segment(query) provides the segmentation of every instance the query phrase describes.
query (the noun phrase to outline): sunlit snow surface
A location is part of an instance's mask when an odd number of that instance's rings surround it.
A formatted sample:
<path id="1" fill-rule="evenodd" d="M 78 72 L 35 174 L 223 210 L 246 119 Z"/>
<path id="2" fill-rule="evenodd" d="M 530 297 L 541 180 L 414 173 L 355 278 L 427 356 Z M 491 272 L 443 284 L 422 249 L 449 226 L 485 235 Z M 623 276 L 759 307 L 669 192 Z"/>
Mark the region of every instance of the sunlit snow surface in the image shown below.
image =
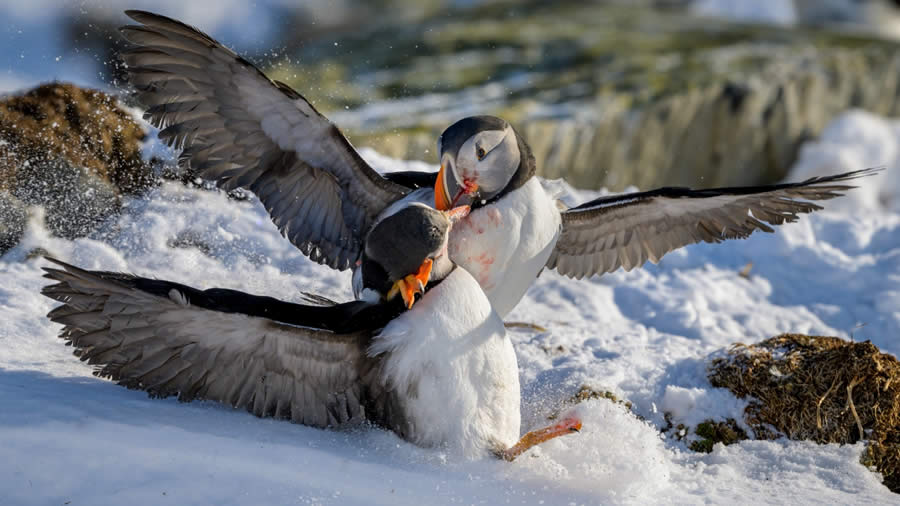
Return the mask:
<path id="1" fill-rule="evenodd" d="M 806 146 L 790 180 L 884 164 L 888 168 L 842 201 L 826 202 L 833 212 L 823 212 L 748 240 L 689 247 L 667 255 L 659 265 L 578 282 L 545 271 L 508 320 L 534 322 L 548 328 L 546 333 L 511 331 L 519 359 L 523 391 L 523 431 L 541 424 L 557 402 L 586 384 L 631 400 L 644 423 L 608 400 L 582 403 L 583 431 L 535 449 L 512 464 L 493 460 L 457 461 L 434 449 L 419 449 L 382 430 L 326 431 L 263 419 L 210 402 L 180 404 L 173 400 L 153 400 L 95 377 L 56 336 L 59 327 L 43 317 L 55 304 L 40 295 L 42 261 L 24 259 L 28 252 L 40 246 L 61 258 L 87 268 L 127 271 L 207 288 L 218 285 L 297 301 L 302 290 L 340 299 L 350 298 L 348 275 L 312 264 L 280 236 L 258 202 L 229 202 L 224 195 L 166 184 L 146 199 L 135 200 L 96 237 L 72 241 L 50 238 L 40 225 L 32 225 L 24 242 L 0 260 L 0 504 L 310 504 L 462 504 L 733 503 L 896 503 L 897 498 L 857 461 L 863 447 L 755 441 L 715 449 L 711 455 L 689 453 L 682 443 L 660 437 L 664 409 L 688 424 L 713 416 L 740 416 L 744 403 L 706 382 L 704 359 L 737 341 L 751 343 L 785 331 L 870 339 L 885 351 L 900 355 L 900 126 L 862 113 L 850 113 L 835 122 L 820 140 Z M 366 149 L 364 155 L 383 171 L 410 167 Z M 748 280 L 737 274 L 750 261 L 754 263 Z M 207 251 L 174 245 L 202 243 Z"/>

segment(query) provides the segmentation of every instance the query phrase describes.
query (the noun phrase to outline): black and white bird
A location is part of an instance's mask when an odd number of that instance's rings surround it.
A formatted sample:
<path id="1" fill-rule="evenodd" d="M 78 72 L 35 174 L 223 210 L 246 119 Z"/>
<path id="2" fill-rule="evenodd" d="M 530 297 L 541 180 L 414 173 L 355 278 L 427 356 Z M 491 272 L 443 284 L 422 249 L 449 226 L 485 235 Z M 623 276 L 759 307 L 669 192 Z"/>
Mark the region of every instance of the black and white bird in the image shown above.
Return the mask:
<path id="1" fill-rule="evenodd" d="M 145 117 L 161 129 L 160 138 L 176 148 L 184 148 L 179 159 L 198 174 L 225 189 L 245 188 L 256 194 L 281 232 L 314 261 L 342 270 L 360 265 L 365 238 L 378 216 L 394 203 L 427 202 L 443 210 L 459 204 L 471 204 L 471 213 L 450 235 L 449 256 L 474 276 L 501 318 L 510 312 L 545 266 L 576 279 L 639 266 L 648 260 L 656 262 L 669 251 L 694 243 L 747 237 L 755 230 L 773 232 L 770 226 L 795 221 L 799 215 L 822 208 L 808 201 L 830 199 L 851 188 L 847 181 L 872 173 L 864 170 L 781 185 L 698 190 L 669 188 L 605 197 L 563 211 L 535 175 L 535 161 L 525 140 L 503 119 L 487 116 L 467 117 L 448 127 L 439 139 L 440 171 L 395 173 L 381 176 L 362 159 L 339 130 L 305 99 L 284 83 L 269 80 L 259 69 L 202 32 L 170 18 L 140 11 L 126 13 L 142 25 L 122 27 L 122 34 L 137 47 L 121 53 L 140 101 L 148 107 Z M 354 273 L 354 292 L 362 297 L 361 274 Z"/>
<path id="2" fill-rule="evenodd" d="M 453 217 L 420 204 L 412 204 L 382 219 L 369 236 L 368 260 L 388 275 L 369 284 L 387 290 L 428 259 L 435 264 L 423 297 L 410 309 L 396 298 L 318 306 L 296 304 L 226 289 L 198 290 L 178 283 L 109 272 L 88 271 L 48 258 L 59 268 L 47 267 L 45 276 L 57 282 L 44 288 L 43 294 L 63 303 L 47 316 L 64 326 L 59 336 L 74 347 L 77 356 L 95 367 L 95 374 L 158 397 L 177 396 L 179 400 L 209 399 L 247 410 L 258 416 L 277 417 L 316 427 L 341 427 L 366 421 L 385 427 L 417 445 L 443 448 L 473 458 L 489 452 L 510 460 L 536 443 L 580 429 L 578 417 L 570 417 L 552 426 L 520 437 L 520 391 L 516 356 L 503 324 L 472 275 L 451 263 L 445 249 Z M 393 254 L 397 248 L 403 248 L 405 258 Z"/>
<path id="3" fill-rule="evenodd" d="M 479 280 L 500 315 L 505 315 L 515 306 L 544 266 L 567 276 L 579 279 L 624 268 L 627 272 L 649 261 L 657 263 L 664 254 L 689 244 L 747 237 L 756 230 L 774 232 L 770 226 L 798 220 L 798 215 L 823 208 L 809 201 L 830 199 L 853 187 L 845 182 L 874 173 L 878 169 L 868 169 L 792 183 L 762 186 L 696 190 L 666 186 L 655 190 L 605 196 L 568 209 L 548 193 L 536 175 L 535 160 L 526 142 L 507 121 L 489 115 L 464 118 L 446 129 L 439 140 L 441 167 L 433 183 L 435 208 L 443 209 L 462 204 L 472 205 L 468 218 L 452 231 L 449 250 L 451 257 Z M 429 179 L 421 173 L 390 173 L 387 177 L 410 186 L 426 187 Z"/>

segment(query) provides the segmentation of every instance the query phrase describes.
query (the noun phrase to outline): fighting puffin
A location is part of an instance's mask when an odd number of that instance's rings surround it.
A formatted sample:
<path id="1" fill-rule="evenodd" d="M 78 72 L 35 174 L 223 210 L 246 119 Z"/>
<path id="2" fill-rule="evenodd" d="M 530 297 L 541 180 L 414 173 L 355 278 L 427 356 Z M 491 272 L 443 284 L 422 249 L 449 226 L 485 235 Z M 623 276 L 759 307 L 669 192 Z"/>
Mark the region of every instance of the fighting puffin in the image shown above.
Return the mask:
<path id="1" fill-rule="evenodd" d="M 161 129 L 159 138 L 182 151 L 179 160 L 198 175 L 227 190 L 245 188 L 256 194 L 283 235 L 314 261 L 338 269 L 357 269 L 362 260 L 362 244 L 376 217 L 397 202 L 428 202 L 442 210 L 467 203 L 472 213 L 452 233 L 448 249 L 452 259 L 475 277 L 501 318 L 511 311 L 543 268 L 548 267 L 570 277 L 581 278 L 657 262 L 666 253 L 689 244 L 747 237 L 756 230 L 772 232 L 771 226 L 795 221 L 799 214 L 822 209 L 809 201 L 833 198 L 852 187 L 846 182 L 873 172 L 862 170 L 794 183 L 764 186 L 708 189 L 667 188 L 603 197 L 563 211 L 554 196 L 548 194 L 535 174 L 535 161 L 526 142 L 507 121 L 491 116 L 466 117 L 445 129 L 438 142 L 441 167 L 438 173 L 410 172 L 380 175 L 365 162 L 340 131 L 301 95 L 284 83 L 268 79 L 257 67 L 199 30 L 172 19 L 143 11 L 125 12 L 141 25 L 122 27 L 121 32 L 135 47 L 121 53 L 139 101 L 147 107 L 145 118 Z M 354 293 L 362 297 L 361 274 L 354 272 Z"/>
<path id="2" fill-rule="evenodd" d="M 58 283 L 44 287 L 42 294 L 64 303 L 47 314 L 50 319 L 64 325 L 59 335 L 74 347 L 77 356 L 95 367 L 95 374 L 158 397 L 177 396 L 179 400 L 209 399 L 247 410 L 260 417 L 276 417 L 315 427 L 342 427 L 366 421 L 389 429 L 414 444 L 440 448 L 469 457 L 492 454 L 510 461 L 535 444 L 581 429 L 577 415 L 520 437 L 520 391 L 516 356 L 499 315 L 494 311 L 477 281 L 464 269 L 454 265 L 445 250 L 452 220 L 458 217 L 415 202 L 381 218 L 366 239 L 367 259 L 381 272 L 367 286 L 383 295 L 378 300 L 329 305 L 301 305 L 226 289 L 199 290 L 177 283 L 112 272 L 87 271 L 50 258 L 57 267 L 45 267 L 45 276 Z M 431 275 L 418 302 L 411 307 L 386 293 L 428 261 L 432 263 Z"/>

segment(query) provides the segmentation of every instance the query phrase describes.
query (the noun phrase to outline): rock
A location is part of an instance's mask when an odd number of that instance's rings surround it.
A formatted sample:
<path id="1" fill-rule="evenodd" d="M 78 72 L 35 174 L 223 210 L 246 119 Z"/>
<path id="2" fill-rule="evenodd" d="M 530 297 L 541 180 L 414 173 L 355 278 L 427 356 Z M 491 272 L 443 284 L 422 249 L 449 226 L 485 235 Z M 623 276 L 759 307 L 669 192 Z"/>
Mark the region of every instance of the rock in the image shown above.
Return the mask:
<path id="1" fill-rule="evenodd" d="M 0 102 L 0 213 L 9 218 L 0 228 L 0 253 L 16 243 L 24 228 L 25 206 L 38 205 L 45 207 L 48 228 L 57 235 L 68 238 L 84 236 L 119 208 L 121 195 L 139 193 L 152 185 L 155 180 L 150 164 L 142 159 L 141 145 L 147 134 L 143 126 L 122 108 L 115 97 L 99 91 L 83 89 L 70 84 L 54 83 L 40 86 L 20 96 L 7 97 Z"/>

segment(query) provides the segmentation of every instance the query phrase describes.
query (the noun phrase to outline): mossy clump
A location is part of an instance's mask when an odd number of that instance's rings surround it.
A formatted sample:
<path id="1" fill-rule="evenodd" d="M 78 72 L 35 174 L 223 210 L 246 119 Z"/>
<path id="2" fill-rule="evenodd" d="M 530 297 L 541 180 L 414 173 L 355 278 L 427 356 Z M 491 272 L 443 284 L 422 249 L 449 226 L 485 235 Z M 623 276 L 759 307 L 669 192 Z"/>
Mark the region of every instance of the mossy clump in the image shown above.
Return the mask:
<path id="1" fill-rule="evenodd" d="M 557 418 L 561 412 L 567 408 L 588 400 L 601 399 L 605 399 L 623 406 L 630 411 L 632 410 L 632 404 L 630 401 L 619 399 L 617 395 L 611 391 L 595 389 L 587 385 L 582 385 L 577 392 L 567 399 L 563 401 L 562 407 L 558 410 L 548 416 L 549 421 Z"/>
<path id="2" fill-rule="evenodd" d="M 740 441 L 748 439 L 746 432 L 739 426 L 736 420 L 730 418 L 724 421 L 717 421 L 710 419 L 700 423 L 695 429 L 695 434 L 701 438 L 690 443 L 690 449 L 697 452 L 710 453 L 716 443 L 722 443 L 726 446 Z"/>
<path id="3" fill-rule="evenodd" d="M 630 401 L 619 399 L 617 395 L 611 391 L 601 390 L 597 390 L 587 385 L 582 385 L 577 393 L 572 396 L 567 402 L 571 404 L 575 404 L 593 399 L 606 399 L 624 406 L 631 411 L 633 405 Z"/>
<path id="4" fill-rule="evenodd" d="M 0 253 L 17 243 L 24 229 L 25 207 L 36 205 L 45 207 L 47 227 L 57 235 L 68 238 L 84 236 L 92 231 L 110 215 L 119 209 L 121 195 L 138 193 L 152 186 L 156 180 L 151 164 L 143 159 L 141 148 L 147 133 L 143 126 L 121 107 L 116 97 L 99 91 L 80 88 L 72 84 L 48 83 L 37 87 L 23 94 L 0 99 L 0 217 L 12 224 L 0 227 Z"/>
<path id="5" fill-rule="evenodd" d="M 147 135 L 145 128 L 120 106 L 117 98 L 101 91 L 86 89 L 68 83 L 48 83 L 37 87 L 22 95 L 7 97 L 0 102 L 0 188 L 9 187 L 11 182 L 21 178 L 19 171 L 63 159 L 74 167 L 81 168 L 113 184 L 124 193 L 133 193 L 146 189 L 155 179 L 141 152 L 142 142 Z"/>
<path id="6" fill-rule="evenodd" d="M 688 435 L 689 427 L 682 423 L 675 424 L 673 414 L 670 412 L 664 412 L 664 418 L 666 425 L 659 431 L 669 437 L 673 437 L 679 441 L 681 441 Z M 669 431 L 673 431 L 671 435 L 669 435 Z"/>
<path id="7" fill-rule="evenodd" d="M 753 345 L 735 344 L 726 356 L 714 359 L 709 366 L 709 378 L 713 386 L 727 388 L 740 398 L 752 398 L 745 412 L 745 420 L 758 437 L 772 437 L 773 428 L 790 439 L 845 444 L 865 439 L 869 442 L 862 459 L 864 464 L 880 471 L 889 490 L 900 493 L 900 362 L 891 355 L 882 353 L 871 342 L 854 342 L 832 337 L 783 334 Z"/>

